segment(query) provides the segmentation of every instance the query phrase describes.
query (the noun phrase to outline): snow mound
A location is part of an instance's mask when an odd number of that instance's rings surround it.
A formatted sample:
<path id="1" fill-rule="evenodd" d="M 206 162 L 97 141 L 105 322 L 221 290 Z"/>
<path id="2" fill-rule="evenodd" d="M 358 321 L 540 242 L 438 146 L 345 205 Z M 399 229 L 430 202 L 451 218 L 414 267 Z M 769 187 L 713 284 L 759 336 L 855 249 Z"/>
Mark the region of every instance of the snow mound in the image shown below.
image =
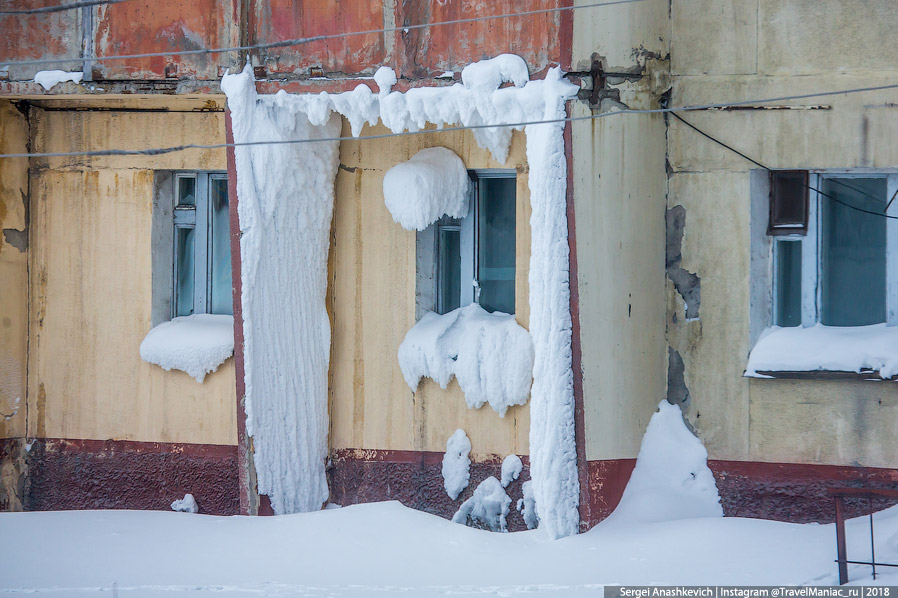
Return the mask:
<path id="1" fill-rule="evenodd" d="M 194 497 L 191 493 L 186 493 L 184 498 L 176 500 L 171 503 L 171 508 L 173 511 L 190 513 L 198 513 L 199 509 Z"/>
<path id="2" fill-rule="evenodd" d="M 516 323 L 513 315 L 486 312 L 480 305 L 473 303 L 443 315 L 428 312 L 406 335 L 398 351 L 399 364 L 407 384 L 415 392 L 422 377 L 429 377 L 445 388 L 454 375 L 457 379 L 470 409 L 477 409 L 487 403 L 502 417 L 511 405 L 521 405 L 527 402 L 532 378 L 534 350 L 530 335 L 526 330 Z"/>
<path id="3" fill-rule="evenodd" d="M 501 483 L 503 487 L 507 487 L 511 482 L 518 479 L 523 469 L 523 464 L 520 458 L 516 455 L 512 454 L 505 457 L 502 464 L 501 471 Z"/>
<path id="4" fill-rule="evenodd" d="M 83 74 L 81 71 L 73 72 L 68 72 L 60 70 L 50 70 L 46 71 L 41 71 L 35 74 L 33 81 L 41 85 L 45 90 L 49 90 L 59 83 L 70 81 L 76 83 L 82 82 Z"/>
<path id="5" fill-rule="evenodd" d="M 184 371 L 201 383 L 207 374 L 213 372 L 234 352 L 234 330 L 233 317 L 229 315 L 203 314 L 194 314 L 175 318 L 158 325 L 150 330 L 140 345 L 140 356 L 146 362 L 157 365 L 168 371 L 175 369 Z"/>
<path id="6" fill-rule="evenodd" d="M 488 530 L 506 532 L 507 528 L 506 518 L 508 514 L 511 501 L 501 484 L 495 477 L 488 477 L 479 484 L 470 498 L 463 503 L 453 517 L 452 522 Z"/>
<path id="7" fill-rule="evenodd" d="M 472 446 L 464 430 L 458 428 L 453 435 L 447 440 L 445 453 L 442 462 L 442 476 L 444 480 L 444 487 L 447 494 L 452 500 L 456 500 L 458 496 L 468 485 L 470 477 L 469 469 L 470 463 L 469 456 Z"/>
<path id="8" fill-rule="evenodd" d="M 380 66 L 374 74 L 375 81 L 379 88 L 379 95 L 383 96 L 388 94 L 391 92 L 391 88 L 397 83 L 397 77 L 393 69 L 385 66 Z"/>
<path id="9" fill-rule="evenodd" d="M 521 514 L 528 529 L 533 529 L 538 527 L 539 523 L 539 517 L 536 508 L 535 500 L 533 495 L 532 482 L 528 480 L 522 484 L 522 489 L 523 497 L 517 501 L 517 509 Z"/>
<path id="10" fill-rule="evenodd" d="M 445 214 L 453 218 L 464 218 L 468 212 L 470 181 L 463 161 L 450 149 L 443 147 L 432 147 L 420 151 L 407 161 L 398 164 L 387 171 L 383 183 L 385 203 L 394 220 L 407 230 L 423 230 Z"/>
<path id="11" fill-rule="evenodd" d="M 505 82 L 513 83 L 515 87 L 522 88 L 529 80 L 529 73 L 526 63 L 520 56 L 512 54 L 503 54 L 490 59 L 484 60 L 470 64 L 464 67 L 461 74 L 463 84 L 469 89 L 478 90 L 487 90 L 491 91 L 497 89 Z"/>
<path id="12" fill-rule="evenodd" d="M 698 438 L 689 431 L 684 422 L 680 408 L 663 400 L 649 422 L 637 459 L 636 465 L 618 506 L 603 524 L 625 524 L 656 522 L 708 517 L 722 517 L 723 513 L 718 492 L 713 475 L 707 465 L 707 451 Z"/>
<path id="13" fill-rule="evenodd" d="M 898 375 L 898 327 L 883 324 L 855 327 L 834 327 L 818 324 L 811 327 L 772 327 L 764 333 L 751 352 L 745 375 L 751 377 L 765 377 L 759 371 L 837 371 L 860 372 L 864 370 L 878 371 L 880 376 L 885 379 Z"/>

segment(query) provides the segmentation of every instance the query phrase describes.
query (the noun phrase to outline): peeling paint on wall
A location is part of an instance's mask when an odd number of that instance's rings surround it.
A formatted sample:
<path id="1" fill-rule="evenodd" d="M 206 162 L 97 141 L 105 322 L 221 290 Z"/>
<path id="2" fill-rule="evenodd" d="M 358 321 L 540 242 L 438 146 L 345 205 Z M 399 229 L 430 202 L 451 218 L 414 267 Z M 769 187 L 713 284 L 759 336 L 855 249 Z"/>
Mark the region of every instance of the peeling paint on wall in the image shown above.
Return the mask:
<path id="1" fill-rule="evenodd" d="M 668 349 L 668 356 L 669 360 L 668 367 L 667 396 L 667 401 L 672 404 L 686 407 L 690 401 L 690 394 L 685 382 L 685 367 L 683 359 L 677 351 L 669 346 Z"/>
<path id="2" fill-rule="evenodd" d="M 666 270 L 668 277 L 673 283 L 686 305 L 686 320 L 699 319 L 701 280 L 696 274 L 683 269 L 680 265 L 682 258 L 681 250 L 686 218 L 686 210 L 681 204 L 667 210 L 666 215 Z"/>

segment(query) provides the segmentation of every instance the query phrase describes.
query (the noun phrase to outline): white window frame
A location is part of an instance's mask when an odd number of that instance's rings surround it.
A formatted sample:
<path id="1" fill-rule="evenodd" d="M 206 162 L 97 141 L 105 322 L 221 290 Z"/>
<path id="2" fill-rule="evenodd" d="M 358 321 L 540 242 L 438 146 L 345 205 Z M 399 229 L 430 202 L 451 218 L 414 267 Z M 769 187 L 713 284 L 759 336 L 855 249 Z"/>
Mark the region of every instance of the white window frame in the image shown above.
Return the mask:
<path id="1" fill-rule="evenodd" d="M 457 225 L 437 222 L 418 234 L 417 241 L 416 321 L 427 311 L 439 312 L 443 307 L 440 303 L 442 295 L 439 288 L 441 279 L 439 269 L 440 260 L 439 229 L 443 228 L 456 229 L 460 230 L 460 241 L 461 277 L 459 306 L 463 307 L 479 300 L 479 266 L 478 262 L 479 250 L 479 216 L 480 208 L 478 179 L 494 178 L 517 179 L 517 171 L 513 169 L 470 169 L 469 174 L 472 181 L 468 214 Z M 515 227 L 516 235 L 519 224 L 516 219 Z M 518 305 L 515 297 L 515 310 Z"/>
<path id="2" fill-rule="evenodd" d="M 822 304 L 821 259 L 819 241 L 821 233 L 821 224 L 819 216 L 821 201 L 830 201 L 818 191 L 826 178 L 887 178 L 887 200 L 898 192 L 898 173 L 882 172 L 824 170 L 809 172 L 809 185 L 808 226 L 806 235 L 789 235 L 772 237 L 771 258 L 771 325 L 779 321 L 778 291 L 777 286 L 779 278 L 776 268 L 779 243 L 796 242 L 801 243 L 802 262 L 801 279 L 801 327 L 811 327 L 820 322 L 820 308 Z M 890 326 L 898 325 L 898 220 L 889 218 L 886 222 L 886 322 Z M 898 216 L 898 199 L 889 206 L 887 215 Z"/>

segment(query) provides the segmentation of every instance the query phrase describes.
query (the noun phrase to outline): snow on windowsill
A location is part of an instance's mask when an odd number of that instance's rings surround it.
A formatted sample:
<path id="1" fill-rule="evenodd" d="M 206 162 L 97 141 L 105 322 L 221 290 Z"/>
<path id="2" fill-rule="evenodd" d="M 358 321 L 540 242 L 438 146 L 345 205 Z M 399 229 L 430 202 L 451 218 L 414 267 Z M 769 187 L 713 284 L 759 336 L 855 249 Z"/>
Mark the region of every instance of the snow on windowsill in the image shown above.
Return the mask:
<path id="1" fill-rule="evenodd" d="M 140 356 L 146 362 L 160 366 L 167 371 L 175 369 L 184 371 L 201 383 L 207 374 L 213 372 L 232 355 L 234 350 L 233 317 L 229 315 L 195 314 L 190 316 L 178 317 L 152 328 L 140 345 Z"/>
<path id="2" fill-rule="evenodd" d="M 898 327 L 882 324 L 854 327 L 835 327 L 818 324 L 812 327 L 772 327 L 766 330 L 751 352 L 744 376 L 758 378 L 793 377 L 799 372 L 812 372 L 822 377 L 846 377 L 878 379 L 890 379 L 898 375 Z"/>

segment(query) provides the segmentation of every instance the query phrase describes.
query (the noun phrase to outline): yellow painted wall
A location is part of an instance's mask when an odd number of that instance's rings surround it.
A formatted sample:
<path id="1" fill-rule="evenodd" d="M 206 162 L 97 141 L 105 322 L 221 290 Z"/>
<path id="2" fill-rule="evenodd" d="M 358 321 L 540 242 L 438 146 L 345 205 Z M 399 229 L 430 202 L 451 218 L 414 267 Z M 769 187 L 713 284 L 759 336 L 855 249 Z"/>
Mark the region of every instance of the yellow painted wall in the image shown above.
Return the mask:
<path id="1" fill-rule="evenodd" d="M 154 170 L 226 170 L 224 150 L 198 150 L 151 157 L 64 158 L 36 159 L 31 177 L 30 332 L 28 387 L 28 436 L 222 444 L 236 444 L 234 359 L 230 359 L 200 384 L 181 371 L 166 372 L 139 359 L 139 345 L 151 326 L 151 231 Z M 159 147 L 190 143 L 220 143 L 225 139 L 223 113 L 160 112 L 46 111 L 35 108 L 32 113 L 33 150 L 42 152 L 90 149 Z"/>
<path id="2" fill-rule="evenodd" d="M 487 405 L 478 410 L 469 410 L 455 379 L 445 391 L 428 379 L 424 379 L 414 395 L 402 377 L 397 358 L 398 348 L 408 330 L 415 324 L 416 234 L 395 223 L 384 205 L 382 186 L 385 171 L 424 148 L 442 145 L 456 152 L 468 168 L 518 168 L 517 189 L 516 321 L 526 328 L 529 314 L 527 276 L 530 252 L 530 208 L 524 134 L 515 132 L 507 164 L 497 164 L 487 151 L 477 146 L 471 132 L 446 132 L 373 141 L 350 141 L 341 143 L 341 165 L 337 178 L 331 261 L 330 307 L 334 320 L 332 348 L 330 413 L 331 417 L 330 443 L 333 448 L 445 451 L 446 440 L 458 427 L 465 430 L 472 443 L 472 456 L 528 453 L 529 405 L 510 408 L 503 419 Z M 387 133 L 385 127 L 366 127 L 363 135 Z"/>
<path id="3" fill-rule="evenodd" d="M 664 335 L 665 305 L 665 228 L 664 221 L 667 180 L 665 169 L 666 129 L 662 116 L 610 116 L 572 123 L 572 153 L 578 271 L 586 450 L 587 460 L 636 458 L 647 422 L 665 395 L 667 356 Z M 621 101 L 629 108 L 657 108 L 656 99 L 668 86 L 668 65 L 662 58 L 667 55 L 668 21 L 666 3 L 644 2 L 603 9 L 575 11 L 572 65 L 587 71 L 594 55 L 602 59 L 606 71 L 622 71 L 641 66 L 645 75 L 639 80 L 618 85 Z M 592 109 L 583 101 L 572 102 L 572 116 L 583 117 L 606 112 L 612 107 L 607 103 Z"/>
<path id="4" fill-rule="evenodd" d="M 749 352 L 750 170 L 757 167 L 671 119 L 668 147 L 671 169 L 668 206 L 682 205 L 686 211 L 682 267 L 701 277 L 700 321 L 685 322 L 682 299 L 668 282 L 668 342 L 682 355 L 686 367 L 685 381 L 693 399 L 686 415 L 715 459 L 898 467 L 895 445 L 898 426 L 898 384 L 842 381 L 750 380 L 742 377 Z M 671 62 L 674 80 L 672 106 L 765 98 L 891 84 L 898 73 L 898 47 L 883 43 L 898 26 L 898 13 L 892 0 L 673 0 L 672 8 Z M 854 168 L 893 169 L 898 167 L 898 109 L 894 108 L 895 92 L 891 90 L 780 102 L 800 105 L 825 104 L 830 110 L 693 112 L 683 118 L 772 168 Z"/>
<path id="5" fill-rule="evenodd" d="M 26 231 L 26 201 L 28 186 L 28 162 L 25 158 L 0 160 L 0 438 L 24 437 L 25 425 L 25 402 L 27 327 L 27 252 L 10 244 L 2 231 Z M 28 129 L 25 117 L 9 101 L 0 101 L 0 153 L 27 153 Z"/>

